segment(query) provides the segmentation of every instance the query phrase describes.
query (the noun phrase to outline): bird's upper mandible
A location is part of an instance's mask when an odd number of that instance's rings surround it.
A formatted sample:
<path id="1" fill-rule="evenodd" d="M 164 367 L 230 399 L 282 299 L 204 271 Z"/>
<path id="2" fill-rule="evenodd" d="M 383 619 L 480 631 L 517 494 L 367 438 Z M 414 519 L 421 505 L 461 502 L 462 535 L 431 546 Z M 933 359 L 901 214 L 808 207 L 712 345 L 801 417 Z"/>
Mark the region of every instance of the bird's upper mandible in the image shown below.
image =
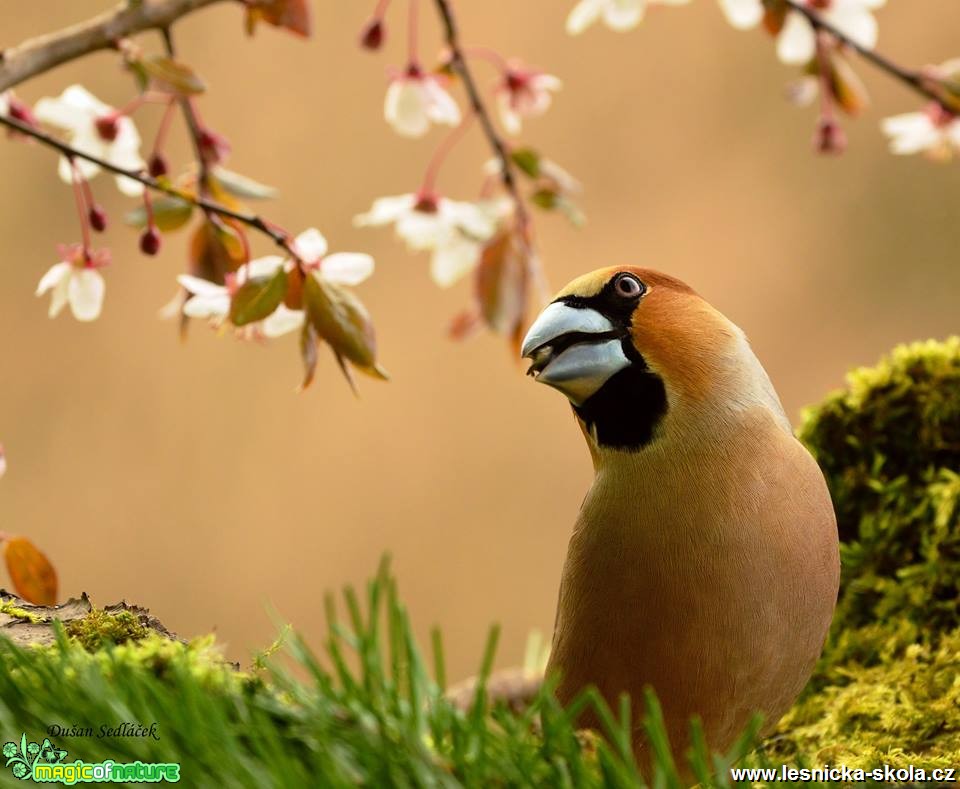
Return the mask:
<path id="1" fill-rule="evenodd" d="M 784 429 L 791 429 L 768 377 L 750 349 L 743 332 L 678 279 L 652 270 L 632 267 L 615 267 L 594 271 L 575 280 L 565 287 L 534 321 L 523 342 L 521 353 L 532 361 L 528 374 L 566 395 L 587 432 L 599 448 L 634 451 L 675 429 L 710 429 L 709 421 L 735 418 L 737 413 L 759 405 L 770 410 Z"/>

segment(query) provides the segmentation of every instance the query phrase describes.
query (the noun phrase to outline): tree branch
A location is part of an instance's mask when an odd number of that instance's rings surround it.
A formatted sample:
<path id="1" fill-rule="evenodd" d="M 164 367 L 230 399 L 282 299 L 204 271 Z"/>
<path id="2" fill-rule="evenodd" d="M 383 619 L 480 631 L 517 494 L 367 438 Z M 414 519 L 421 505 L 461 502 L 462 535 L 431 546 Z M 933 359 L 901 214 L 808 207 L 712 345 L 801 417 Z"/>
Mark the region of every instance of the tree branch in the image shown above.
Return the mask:
<path id="1" fill-rule="evenodd" d="M 496 130 L 489 111 L 484 103 L 468 65 L 459 38 L 458 29 L 449 0 L 434 0 L 443 25 L 445 40 L 451 54 L 451 66 L 463 82 L 472 108 L 479 120 L 484 133 L 492 149 L 500 164 L 502 183 L 515 204 L 517 220 L 525 243 L 529 224 L 529 215 L 524 201 L 519 191 L 514 166 L 505 143 Z"/>
<path id="2" fill-rule="evenodd" d="M 824 31 L 855 51 L 872 65 L 896 79 L 918 93 L 936 102 L 946 110 L 951 113 L 956 111 L 956 106 L 944 98 L 943 94 L 934 87 L 940 83 L 918 70 L 905 68 L 870 48 L 863 46 L 822 17 L 817 11 L 808 6 L 804 0 L 784 0 L 787 5 L 804 16 L 817 32 Z"/>
<path id="3" fill-rule="evenodd" d="M 99 50 L 114 48 L 119 40 L 146 30 L 167 28 L 180 18 L 202 8 L 224 0 L 128 0 L 113 9 L 89 20 L 53 33 L 42 35 L 0 52 L 0 92 L 59 65 Z"/>
<path id="4" fill-rule="evenodd" d="M 140 171 L 124 169 L 98 157 L 85 153 L 54 137 L 30 125 L 13 118 L 0 114 L 0 124 L 29 137 L 59 152 L 70 159 L 82 159 L 97 165 L 104 170 L 132 179 L 151 189 L 180 199 L 208 212 L 237 221 L 266 235 L 285 251 L 294 260 L 299 262 L 300 256 L 292 247 L 289 236 L 286 232 L 276 227 L 258 215 L 239 212 L 207 198 L 190 194 L 174 186 L 168 182 L 159 180 Z"/>

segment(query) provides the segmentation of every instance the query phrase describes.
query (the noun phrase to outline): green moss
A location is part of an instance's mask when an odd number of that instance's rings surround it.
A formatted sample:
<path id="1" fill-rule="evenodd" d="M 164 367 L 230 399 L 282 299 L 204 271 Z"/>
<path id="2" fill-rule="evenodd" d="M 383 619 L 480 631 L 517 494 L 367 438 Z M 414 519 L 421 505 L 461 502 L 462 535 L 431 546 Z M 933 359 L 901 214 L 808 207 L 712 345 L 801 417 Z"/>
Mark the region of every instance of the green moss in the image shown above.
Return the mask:
<path id="1" fill-rule="evenodd" d="M 960 758 L 960 338 L 898 347 L 875 368 L 857 370 L 848 377 L 848 387 L 807 412 L 799 433 L 821 464 L 837 508 L 841 542 L 842 576 L 838 607 L 826 650 L 804 695 L 778 726 L 778 734 L 765 748 L 774 760 L 820 764 L 826 762 L 866 767 L 881 764 L 956 767 Z"/>
<path id="2" fill-rule="evenodd" d="M 13 617 L 26 620 L 32 623 L 39 623 L 43 621 L 43 618 L 27 610 L 13 604 L 12 598 L 0 601 L 0 613 L 6 614 Z"/>
<path id="3" fill-rule="evenodd" d="M 65 628 L 67 635 L 89 651 L 100 649 L 105 643 L 122 644 L 132 640 L 137 641 L 147 636 L 151 631 L 146 626 L 142 625 L 134 614 L 128 611 L 107 612 L 102 609 L 95 608 L 82 618 L 68 623 Z"/>

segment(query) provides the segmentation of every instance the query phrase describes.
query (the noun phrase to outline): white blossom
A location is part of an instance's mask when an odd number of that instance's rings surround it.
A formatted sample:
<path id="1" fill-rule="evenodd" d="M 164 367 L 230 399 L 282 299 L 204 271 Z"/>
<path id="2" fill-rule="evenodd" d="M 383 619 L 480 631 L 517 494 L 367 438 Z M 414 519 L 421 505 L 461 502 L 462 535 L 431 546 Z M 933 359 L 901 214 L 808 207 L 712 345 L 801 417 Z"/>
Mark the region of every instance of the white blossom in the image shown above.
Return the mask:
<path id="1" fill-rule="evenodd" d="M 229 315 L 233 293 L 250 279 L 271 277 L 282 268 L 288 272 L 294 268 L 294 261 L 278 255 L 270 255 L 250 261 L 238 270 L 227 285 L 220 285 L 192 275 L 179 275 L 176 280 L 191 295 L 182 305 L 182 312 L 189 317 L 208 320 L 215 325 L 221 325 Z M 312 228 L 303 232 L 294 239 L 292 246 L 310 272 L 310 275 L 327 282 L 340 285 L 356 285 L 368 278 L 374 269 L 373 257 L 362 253 L 336 253 L 327 255 L 327 241 L 317 229 Z M 261 321 L 242 327 L 247 336 L 277 337 L 302 327 L 305 317 L 303 310 L 290 309 L 282 302 L 273 313 Z"/>
<path id="2" fill-rule="evenodd" d="M 54 319 L 68 304 L 75 319 L 85 322 L 96 320 L 101 314 L 105 291 L 105 282 L 97 268 L 107 260 L 103 252 L 90 258 L 78 246 L 63 249 L 63 259 L 54 265 L 44 274 L 37 287 L 36 294 L 39 298 L 49 292 L 52 296 L 48 316 Z"/>
<path id="3" fill-rule="evenodd" d="M 440 76 L 423 72 L 418 66 L 412 66 L 404 72 L 395 76 L 391 81 L 386 94 L 384 109 L 385 119 L 398 134 L 409 137 L 420 137 L 426 134 L 432 123 L 456 126 L 461 122 L 460 108 L 446 89 Z"/>
<path id="4" fill-rule="evenodd" d="M 508 68 L 496 89 L 496 98 L 501 119 L 507 131 L 511 134 L 519 134 L 522 126 L 522 118 L 542 115 L 548 110 L 552 102 L 552 95 L 562 87 L 562 82 L 556 76 L 533 70 L 516 67 Z"/>
<path id="5" fill-rule="evenodd" d="M 431 273 L 435 282 L 442 287 L 449 287 L 477 264 L 484 245 L 496 231 L 498 215 L 504 206 L 500 201 L 489 201 L 477 204 L 457 201 L 431 194 L 411 194 L 376 198 L 369 212 L 355 216 L 354 223 L 358 226 L 382 226 L 393 224 L 398 235 L 404 240 L 411 251 L 432 251 Z"/>
<path id="6" fill-rule="evenodd" d="M 38 120 L 64 130 L 67 134 L 69 144 L 79 151 L 94 156 L 126 170 L 139 171 L 145 166 L 139 151 L 141 142 L 140 136 L 132 120 L 101 101 L 80 85 L 69 86 L 58 98 L 42 98 L 36 105 L 34 112 Z M 63 182 L 72 183 L 74 166 L 85 179 L 94 178 L 101 170 L 100 166 L 79 157 L 75 158 L 73 166 L 66 157 L 60 157 L 58 172 Z M 116 183 L 121 192 L 130 196 L 142 195 L 143 185 L 134 180 L 123 176 L 116 176 Z"/>
<path id="7" fill-rule="evenodd" d="M 642 20 L 649 5 L 686 5 L 690 0 L 579 0 L 568 16 L 566 23 L 566 31 L 573 36 L 579 34 L 600 19 L 611 29 L 618 31 L 625 31 L 636 27 Z"/>
<path id="8" fill-rule="evenodd" d="M 886 0 L 804 0 L 809 7 L 826 21 L 860 45 L 870 48 L 877 43 L 878 27 L 872 12 L 884 5 Z M 801 12 L 788 9 L 782 28 L 777 37 L 777 55 L 782 62 L 790 64 L 806 64 L 816 55 L 816 35 L 812 26 Z M 764 11 L 762 0 L 718 0 L 730 24 L 741 29 L 754 28 L 763 19 Z"/>
<path id="9" fill-rule="evenodd" d="M 933 158 L 948 158 L 960 152 L 960 117 L 945 110 L 937 103 L 933 103 L 924 111 L 907 113 L 885 118 L 881 125 L 883 131 L 890 139 L 890 149 L 894 154 L 905 155 L 920 153 L 925 153 Z"/>

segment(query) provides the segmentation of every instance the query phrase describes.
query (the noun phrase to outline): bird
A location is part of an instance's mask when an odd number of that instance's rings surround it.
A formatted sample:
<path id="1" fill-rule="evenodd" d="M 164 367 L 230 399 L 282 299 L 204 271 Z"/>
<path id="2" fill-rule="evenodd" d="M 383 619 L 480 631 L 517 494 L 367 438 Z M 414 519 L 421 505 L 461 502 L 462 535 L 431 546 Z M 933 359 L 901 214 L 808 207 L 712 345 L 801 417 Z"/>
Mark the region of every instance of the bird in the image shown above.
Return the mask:
<path id="1" fill-rule="evenodd" d="M 769 732 L 803 689 L 823 648 L 837 600 L 840 566 L 836 519 L 828 488 L 815 460 L 795 436 L 774 387 L 742 331 L 680 279 L 646 268 L 613 266 L 574 279 L 538 314 L 519 350 L 531 362 L 528 374 L 567 397 L 592 458 L 594 477 L 575 521 L 562 571 L 551 653 L 546 672 L 561 703 L 568 704 L 588 686 L 594 686 L 614 710 L 624 692 L 632 700 L 633 750 L 639 761 L 649 766 L 651 758 L 642 725 L 645 688 L 652 688 L 660 703 L 675 763 L 689 777 L 685 753 L 691 744 L 690 719 L 699 716 L 709 748 L 726 752 L 758 713 L 764 719 L 761 735 Z M 598 729 L 597 715 L 588 714 L 583 726 Z"/>

